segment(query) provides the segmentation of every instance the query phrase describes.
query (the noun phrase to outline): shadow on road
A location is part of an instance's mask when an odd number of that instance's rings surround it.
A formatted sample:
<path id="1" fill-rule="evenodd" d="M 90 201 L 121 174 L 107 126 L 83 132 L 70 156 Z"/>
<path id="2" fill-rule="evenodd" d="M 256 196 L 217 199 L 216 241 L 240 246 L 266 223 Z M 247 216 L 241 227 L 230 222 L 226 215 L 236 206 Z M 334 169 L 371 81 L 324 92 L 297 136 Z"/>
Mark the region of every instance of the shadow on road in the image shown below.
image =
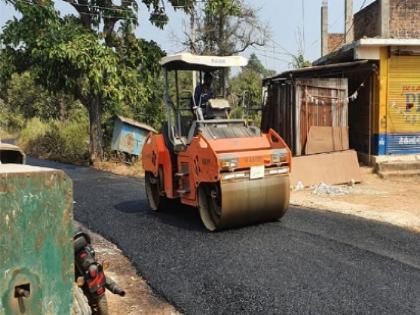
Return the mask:
<path id="1" fill-rule="evenodd" d="M 202 226 L 200 217 L 197 209 L 195 208 L 183 205 L 178 205 L 178 206 L 163 212 L 155 213 L 158 220 L 167 225 L 170 225 L 182 229 L 192 231 L 198 231 L 202 232 L 206 229 Z"/>
<path id="2" fill-rule="evenodd" d="M 52 168 L 61 169 L 64 171 L 69 170 L 87 169 L 91 170 L 89 167 L 76 165 L 72 164 L 67 164 L 48 160 L 44 160 L 31 157 L 27 157 L 27 164 L 36 166 Z"/>
<path id="3" fill-rule="evenodd" d="M 159 221 L 164 224 L 172 226 L 178 228 L 193 231 L 205 231 L 204 227 L 201 224 L 201 220 L 197 209 L 187 206 L 179 204 L 169 209 L 157 212 L 152 211 L 149 206 L 146 200 L 138 199 L 136 200 L 125 201 L 114 205 L 115 209 L 120 212 L 130 214 L 141 213 L 151 217 Z"/>
<path id="4" fill-rule="evenodd" d="M 149 206 L 148 206 L 146 201 L 144 200 L 139 199 L 137 200 L 132 200 L 119 203 L 115 205 L 114 206 L 115 209 L 121 212 L 130 214 L 143 212 L 149 211 Z"/>

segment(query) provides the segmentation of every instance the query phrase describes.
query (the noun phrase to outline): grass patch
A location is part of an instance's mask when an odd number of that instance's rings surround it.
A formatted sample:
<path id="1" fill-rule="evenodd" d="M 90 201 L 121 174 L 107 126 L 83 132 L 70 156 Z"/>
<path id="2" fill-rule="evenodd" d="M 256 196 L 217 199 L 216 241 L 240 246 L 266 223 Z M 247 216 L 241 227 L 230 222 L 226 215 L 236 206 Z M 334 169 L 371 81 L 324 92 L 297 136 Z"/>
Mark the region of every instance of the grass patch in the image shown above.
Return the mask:
<path id="1" fill-rule="evenodd" d="M 81 120 L 62 122 L 51 120 L 47 122 L 42 121 L 37 118 L 33 118 L 27 122 L 20 134 L 19 140 L 19 144 L 27 154 L 37 157 L 66 163 L 85 164 L 88 160 L 89 156 L 88 151 L 88 125 L 87 121 Z"/>

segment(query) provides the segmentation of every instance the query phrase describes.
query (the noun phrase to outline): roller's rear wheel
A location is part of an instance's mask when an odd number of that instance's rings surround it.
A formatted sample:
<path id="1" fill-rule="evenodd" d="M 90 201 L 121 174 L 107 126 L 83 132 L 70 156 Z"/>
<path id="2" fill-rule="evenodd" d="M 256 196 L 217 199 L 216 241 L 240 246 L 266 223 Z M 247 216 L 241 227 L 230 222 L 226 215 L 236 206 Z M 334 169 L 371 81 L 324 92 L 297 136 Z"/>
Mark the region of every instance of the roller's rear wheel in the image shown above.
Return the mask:
<path id="1" fill-rule="evenodd" d="M 221 196 L 220 187 L 218 183 L 213 183 L 211 184 L 204 184 L 199 187 L 199 209 L 200 215 L 202 222 L 206 228 L 210 231 L 214 231 L 218 229 L 221 221 L 222 209 Z"/>
<path id="2" fill-rule="evenodd" d="M 161 170 L 159 171 L 160 176 L 156 177 L 150 172 L 145 172 L 145 187 L 149 205 L 152 210 L 157 212 L 160 211 L 167 210 L 173 207 L 177 206 L 177 200 L 173 200 L 166 197 L 164 195 L 162 192 L 164 190 L 161 188 L 163 185 L 163 174 Z"/>
<path id="3" fill-rule="evenodd" d="M 162 196 L 161 195 L 161 191 L 158 177 L 153 176 L 153 173 L 149 172 L 145 172 L 145 185 L 146 193 L 148 200 L 150 208 L 154 211 L 158 211 L 162 210 L 163 202 L 164 204 L 163 198 L 166 198 Z"/>

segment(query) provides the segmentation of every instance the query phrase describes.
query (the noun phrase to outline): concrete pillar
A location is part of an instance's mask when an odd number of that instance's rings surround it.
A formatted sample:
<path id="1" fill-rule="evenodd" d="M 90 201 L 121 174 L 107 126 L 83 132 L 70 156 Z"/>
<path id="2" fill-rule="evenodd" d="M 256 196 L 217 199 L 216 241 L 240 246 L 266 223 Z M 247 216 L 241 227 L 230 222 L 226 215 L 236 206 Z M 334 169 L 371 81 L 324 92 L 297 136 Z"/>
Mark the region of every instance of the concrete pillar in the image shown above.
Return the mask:
<path id="1" fill-rule="evenodd" d="M 345 42 L 346 44 L 354 41 L 354 34 L 353 15 L 353 0 L 345 0 Z"/>
<path id="2" fill-rule="evenodd" d="M 389 38 L 390 36 L 390 0 L 379 0 L 379 20 L 378 18 L 381 38 Z"/>
<path id="3" fill-rule="evenodd" d="M 328 48 L 328 0 L 323 0 L 321 10 L 321 56 L 325 56 L 329 53 Z"/>

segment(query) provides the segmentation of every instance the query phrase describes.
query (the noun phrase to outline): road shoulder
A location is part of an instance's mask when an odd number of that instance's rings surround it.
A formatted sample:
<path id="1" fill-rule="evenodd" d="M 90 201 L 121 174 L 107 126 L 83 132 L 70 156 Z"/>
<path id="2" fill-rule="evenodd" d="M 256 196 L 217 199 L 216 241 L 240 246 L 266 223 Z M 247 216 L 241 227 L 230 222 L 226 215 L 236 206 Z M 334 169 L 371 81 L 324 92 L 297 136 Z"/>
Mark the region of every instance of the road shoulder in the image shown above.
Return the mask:
<path id="1" fill-rule="evenodd" d="M 408 229 L 413 231 L 420 232 L 420 177 L 408 178 L 381 179 L 368 168 L 362 167 L 362 183 L 358 184 L 348 189 L 349 194 L 338 195 L 316 194 L 313 189 L 307 189 L 292 192 L 290 201 L 291 205 L 313 209 L 319 209 L 362 217 L 368 219 L 384 222 Z"/>
<path id="2" fill-rule="evenodd" d="M 143 278 L 137 274 L 136 270 L 128 258 L 124 256 L 122 251 L 115 245 L 98 234 L 88 230 L 84 225 L 83 228 L 89 231 L 98 260 L 101 262 L 105 261 L 109 263 L 109 268 L 105 271 L 107 276 L 111 277 L 122 288 L 126 291 L 126 297 L 121 297 L 106 291 L 109 310 L 110 314 L 117 315 L 137 315 L 141 314 L 154 315 L 175 315 L 180 314 L 175 308 L 166 301 L 155 294 Z"/>

